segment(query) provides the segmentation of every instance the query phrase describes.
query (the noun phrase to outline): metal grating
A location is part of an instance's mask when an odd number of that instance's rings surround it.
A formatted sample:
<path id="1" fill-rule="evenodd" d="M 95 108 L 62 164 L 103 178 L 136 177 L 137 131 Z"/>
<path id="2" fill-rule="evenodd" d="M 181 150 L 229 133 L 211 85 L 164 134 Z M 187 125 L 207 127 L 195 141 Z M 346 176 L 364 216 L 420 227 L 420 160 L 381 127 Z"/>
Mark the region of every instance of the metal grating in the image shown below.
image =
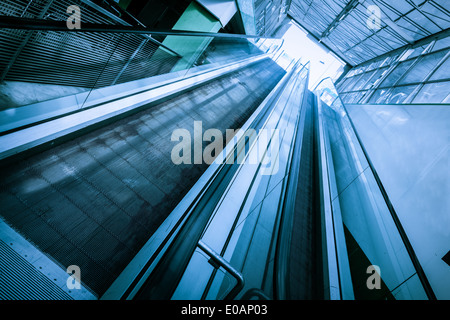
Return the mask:
<path id="1" fill-rule="evenodd" d="M 34 266 L 22 257 L 9 246 L 4 241 L 0 240 L 0 300 L 73 300 L 68 294 L 60 288 L 41 272 L 37 270 Z"/>
<path id="2" fill-rule="evenodd" d="M 169 72 L 173 66 L 180 58 L 165 50 L 159 50 L 159 44 L 150 41 L 143 35 L 123 34 L 48 32 L 1 29 L 0 34 L 0 80 L 19 81 L 96 88 L 138 79 Z M 69 15 L 65 12 L 68 6 L 75 4 L 80 7 L 82 22 L 106 24 L 126 24 L 117 17 L 113 19 L 106 9 L 101 12 L 88 5 L 89 1 L 16 1 L 0 0 L 0 15 L 65 21 Z M 157 58 L 152 56 L 158 50 L 158 54 Z"/>

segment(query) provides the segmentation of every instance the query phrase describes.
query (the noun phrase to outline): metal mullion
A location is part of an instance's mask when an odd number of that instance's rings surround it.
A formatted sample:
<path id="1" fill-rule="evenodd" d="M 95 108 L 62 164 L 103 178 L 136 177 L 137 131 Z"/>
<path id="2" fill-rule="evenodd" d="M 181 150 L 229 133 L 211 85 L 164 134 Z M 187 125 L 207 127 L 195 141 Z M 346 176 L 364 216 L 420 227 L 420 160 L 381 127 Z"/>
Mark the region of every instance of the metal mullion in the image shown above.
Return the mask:
<path id="1" fill-rule="evenodd" d="M 433 1 L 432 1 L 429 3 L 443 13 L 450 17 L 450 11 L 449 11 L 445 8 L 440 5 L 441 4 L 436 3 Z"/>
<path id="2" fill-rule="evenodd" d="M 438 63 L 433 70 L 430 71 L 430 72 L 423 81 L 424 84 L 424 82 L 428 82 L 431 80 L 429 80 L 438 69 L 449 59 L 450 59 L 450 51 L 448 51 L 444 56 Z M 445 49 L 443 50 L 449 50 L 447 49 L 449 48 Z M 434 79 L 437 80 L 439 79 Z M 441 51 L 440 49 L 439 51 Z M 438 52 L 437 50 L 436 52 Z M 433 53 L 435 53 L 434 51 Z M 429 54 L 431 54 L 430 52 Z"/>
<path id="3" fill-rule="evenodd" d="M 342 4 L 342 7 L 339 3 L 338 5 L 339 7 L 339 11 L 337 11 L 331 6 L 330 6 L 328 1 L 326 0 L 321 0 L 323 7 L 324 7 L 328 8 L 328 12 L 326 12 L 327 16 L 330 16 L 329 13 L 333 14 L 335 16 L 339 15 L 340 11 L 342 11 L 345 7 L 346 4 Z M 333 21 L 335 19 L 332 17 L 329 18 Z M 336 2 L 335 0 L 334 2 Z"/>
<path id="4" fill-rule="evenodd" d="M 406 59 L 401 62 L 406 62 L 415 59 L 415 60 L 411 65 L 401 76 L 393 85 L 393 87 L 395 86 L 399 86 L 399 83 L 415 66 L 427 56 L 432 55 L 430 54 L 435 54 L 435 52 L 427 52 L 429 53 L 419 55 L 410 59 Z M 445 60 L 447 56 L 448 58 L 448 53 L 438 62 L 437 66 L 440 66 Z M 429 73 L 422 82 L 417 82 L 418 84 L 423 83 L 431 76 L 430 73 Z M 436 66 L 435 68 L 430 72 L 434 72 L 436 70 Z"/>
<path id="5" fill-rule="evenodd" d="M 310 6 L 311 11 L 315 11 L 313 12 L 315 13 L 317 18 L 321 18 L 323 20 L 318 22 L 323 22 L 322 23 L 324 24 L 325 28 L 330 23 L 327 21 L 328 16 L 326 16 L 324 17 L 320 11 L 319 11 L 317 7 L 312 5 L 313 6 Z M 307 17 L 311 19 L 315 19 L 309 15 L 307 16 L 305 16 L 305 18 Z M 317 23 L 318 21 L 317 20 L 315 22 Z"/>
<path id="6" fill-rule="evenodd" d="M 414 90 L 405 100 L 405 102 L 411 102 L 413 101 L 424 86 L 424 85 L 429 83 L 446 82 L 444 81 L 449 79 L 437 79 L 430 81 L 430 79 L 435 72 L 445 63 L 447 59 L 450 59 L 450 50 L 437 64 L 433 70 L 431 70 L 425 78 Z"/>
<path id="7" fill-rule="evenodd" d="M 384 87 L 380 87 L 376 89 L 385 89 L 402 87 L 409 86 L 417 86 L 423 84 L 438 83 L 442 82 L 446 82 L 450 81 L 450 78 L 444 78 L 442 79 L 437 79 L 426 82 L 415 82 L 404 84 L 399 84 L 394 86 Z"/>
<path id="8" fill-rule="evenodd" d="M 319 25 L 319 27 L 325 27 L 326 29 L 327 24 L 325 22 L 321 21 L 318 21 L 314 19 L 316 18 L 309 16 L 306 17 L 301 20 L 309 21 L 311 24 L 311 22 Z M 316 31 L 319 32 L 319 30 Z"/>
<path id="9" fill-rule="evenodd" d="M 31 37 L 33 33 L 33 31 L 29 31 L 25 36 L 21 42 L 21 43 L 17 48 L 15 54 L 12 56 L 10 61 L 6 66 L 3 71 L 0 75 L 0 82 L 2 82 L 5 78 L 7 74 L 11 67 L 12 67 Z M 49 0 L 45 6 L 41 9 L 39 14 L 36 18 L 42 18 L 48 10 L 53 3 L 54 0 Z"/>
<path id="10" fill-rule="evenodd" d="M 384 29 L 379 31 L 386 31 L 387 36 L 381 34 L 381 32 L 376 34 L 378 37 L 382 42 L 384 38 L 387 41 L 393 42 L 395 44 L 391 44 L 385 43 L 391 48 L 385 52 L 390 52 L 396 49 L 395 47 L 396 45 L 400 46 L 396 48 L 399 48 L 405 45 L 405 43 L 404 39 L 399 36 L 398 35 L 394 30 L 388 28 L 384 28 Z"/>
<path id="11" fill-rule="evenodd" d="M 393 48 L 391 47 L 386 43 L 381 40 L 379 36 L 375 39 L 370 39 L 376 45 L 382 48 L 384 52 L 392 50 Z M 370 47 L 372 46 L 368 44 L 363 42 L 361 45 L 365 45 L 366 47 Z M 368 40 L 370 40 L 368 39 L 366 39 L 365 42 Z M 377 56 L 377 54 L 374 55 Z"/>
<path id="12" fill-rule="evenodd" d="M 378 81 L 378 85 L 376 85 L 376 87 L 374 82 L 374 87 L 372 88 L 372 92 L 366 96 L 362 102 L 362 103 L 366 103 L 372 97 L 376 90 L 381 89 L 380 85 L 397 67 L 400 63 L 401 62 L 400 60 L 409 48 L 405 49 L 407 50 L 403 50 L 403 52 L 393 61 L 391 63 L 387 70 L 387 72 L 381 78 L 376 81 Z"/>
<path id="13" fill-rule="evenodd" d="M 312 9 L 310 10 L 315 11 L 316 17 L 314 17 L 308 16 L 304 18 L 313 19 L 313 21 L 317 23 L 318 22 L 320 23 L 326 28 L 330 22 L 327 20 L 328 16 L 326 16 L 324 17 L 320 11 L 314 6 L 310 8 Z M 319 20 L 321 21 L 316 21 Z M 317 19 L 318 18 L 320 19 Z"/>
<path id="14" fill-rule="evenodd" d="M 360 90 L 350 91 L 342 92 L 342 94 L 346 94 L 357 93 L 364 91 L 368 91 L 368 89 L 358 89 Z"/>
<path id="15" fill-rule="evenodd" d="M 358 11 L 360 10 L 357 9 L 358 1 L 356 0 L 352 0 L 347 3 L 347 4 L 342 10 L 335 18 L 327 28 L 322 34 L 321 36 L 322 38 L 327 36 L 332 30 L 330 29 L 336 30 L 340 23 L 342 26 L 341 22 L 344 22 L 345 18 L 350 16 L 352 12 L 356 12 L 356 16 L 358 15 Z M 354 26 L 353 22 L 349 21 L 345 21 L 345 23 Z M 359 40 L 359 36 L 351 34 L 349 35 L 352 36 Z M 358 21 L 357 17 L 352 17 L 357 21 Z M 367 37 L 367 35 L 363 33 L 363 37 Z"/>
<path id="16" fill-rule="evenodd" d="M 365 62 L 366 63 L 377 61 L 377 59 L 384 59 L 388 58 L 398 52 L 399 52 L 399 55 L 403 54 L 406 50 L 419 47 L 419 46 L 426 45 L 432 40 L 429 39 L 436 39 L 438 40 L 444 38 L 450 34 L 450 30 L 448 29 L 441 32 L 440 32 L 438 36 L 433 35 L 426 38 L 415 41 L 413 44 L 407 44 L 398 48 L 394 49 L 391 51 L 370 59 Z M 438 50 L 434 51 L 435 52 L 448 49 L 449 48 L 443 48 Z"/>
<path id="17" fill-rule="evenodd" d="M 416 82 L 405 84 L 399 84 L 395 86 L 383 87 L 379 87 L 376 89 L 387 89 L 403 87 L 412 86 L 417 86 L 423 84 L 427 84 L 443 82 L 449 82 L 450 80 L 450 78 L 446 78 L 442 79 L 438 79 L 426 82 L 427 83 L 420 82 Z M 371 89 L 360 89 L 358 90 L 352 91 L 348 91 L 342 92 L 342 94 L 353 93 L 361 92 L 362 91 L 367 91 Z"/>
<path id="18" fill-rule="evenodd" d="M 423 59 L 423 57 L 422 55 L 418 55 L 418 56 L 411 59 L 409 59 L 399 62 L 397 66 L 408 61 L 415 59 L 411 64 L 403 73 L 392 85 L 391 87 L 397 87 L 399 84 L 408 73 Z"/>
<path id="19" fill-rule="evenodd" d="M 431 16 L 440 20 L 447 21 L 445 22 L 450 22 L 450 19 L 446 19 L 442 17 L 441 17 L 429 12 L 426 12 L 427 15 Z M 441 31 L 445 29 L 442 29 L 442 27 L 440 27 Z M 435 8 L 439 10 L 439 9 L 435 7 Z"/>
<path id="20" fill-rule="evenodd" d="M 352 12 L 355 15 L 351 15 L 351 13 L 348 14 L 348 16 L 353 18 L 359 23 L 362 25 L 365 25 L 367 19 L 367 15 L 364 13 L 356 6 Z M 347 21 L 347 23 L 356 27 L 352 21 Z M 369 30 L 369 34 L 373 34 L 375 32 L 370 32 Z"/>
<path id="21" fill-rule="evenodd" d="M 378 35 L 378 34 L 381 30 L 385 30 L 390 33 L 394 36 L 399 39 L 403 39 L 404 42 L 406 40 L 393 30 L 394 32 L 395 33 L 389 32 L 392 30 L 388 28 L 387 29 L 388 25 L 384 25 L 386 26 L 383 26 L 378 30 L 374 32 L 369 36 L 361 41 L 355 44 L 346 51 L 347 52 L 352 49 L 359 45 L 366 40 L 374 36 L 374 35 Z"/>
<path id="22" fill-rule="evenodd" d="M 411 18 L 404 16 L 404 20 L 411 24 L 413 26 L 420 30 L 424 33 L 424 37 L 430 36 L 432 33 L 420 26 L 415 23 Z M 408 27 L 403 26 L 399 26 L 399 27 L 407 30 L 413 33 L 418 33 L 417 31 L 409 29 Z"/>
<path id="23" fill-rule="evenodd" d="M 439 29 L 442 31 L 444 29 L 441 27 L 431 19 L 429 18 L 427 14 L 422 11 L 423 9 L 417 6 L 416 5 L 416 10 L 418 10 L 420 14 L 421 14 L 428 20 L 432 23 Z M 425 3 L 424 2 L 421 6 L 423 7 Z M 426 3 L 431 3 L 427 1 L 426 1 Z"/>
<path id="24" fill-rule="evenodd" d="M 388 27 L 387 25 L 382 27 L 379 30 L 371 34 L 371 35 L 355 44 L 346 50 L 345 52 L 347 52 L 353 49 L 364 42 L 366 40 L 373 37 L 374 35 L 378 35 L 378 34 L 381 30 L 385 30 L 393 35 L 395 34 L 395 37 L 399 39 L 398 34 L 394 32 L 393 34 L 391 31 L 392 30 L 386 27 Z M 370 60 L 365 60 L 367 61 L 371 60 L 369 59 Z"/>
<path id="25" fill-rule="evenodd" d="M 369 79 L 364 85 L 364 89 L 366 90 L 370 90 L 371 89 L 370 87 L 366 87 L 369 82 L 376 76 L 381 69 L 386 68 L 384 67 L 380 67 L 382 68 L 378 68 L 371 70 L 374 71 L 372 75 Z M 380 75 L 383 73 L 379 74 Z M 375 83 L 376 79 L 374 82 Z"/>
<path id="26" fill-rule="evenodd" d="M 372 70 L 364 72 L 364 74 L 368 73 L 369 72 L 373 73 L 368 77 L 367 81 L 365 81 L 361 88 L 363 88 L 357 91 L 362 91 L 362 90 L 366 91 L 369 89 L 365 89 L 365 87 L 370 80 L 374 77 L 377 72 L 377 69 L 373 70 Z"/>
<path id="27" fill-rule="evenodd" d="M 118 80 L 128 66 L 135 57 L 139 52 L 145 45 L 148 41 L 148 39 L 144 39 L 141 43 L 135 50 L 128 59 L 123 66 L 114 79 L 111 84 L 112 85 L 114 85 Z"/>
<path id="28" fill-rule="evenodd" d="M 351 54 L 357 57 L 356 59 L 358 59 L 363 62 L 365 61 L 366 57 L 364 57 L 358 52 L 354 52 Z M 344 55 L 354 48 L 356 46 L 352 46 L 350 49 L 342 50 L 338 49 L 340 53 L 341 52 Z M 338 34 L 337 35 L 335 31 L 332 36 L 339 38 L 343 35 Z M 344 42 L 344 47 L 349 47 L 345 45 L 348 43 L 344 40 L 342 39 L 338 39 L 343 42 Z M 355 59 L 355 57 L 354 57 L 351 59 Z M 327 38 L 330 40 L 330 37 Z"/>
<path id="29" fill-rule="evenodd" d="M 306 15 L 304 15 L 302 9 L 299 9 L 298 5 L 296 4 L 298 3 L 294 3 L 294 7 L 291 6 L 290 10 L 288 11 L 291 12 L 291 16 L 293 12 L 294 16 L 295 14 L 299 19 L 303 13 L 303 17 L 304 16 Z"/>
<path id="30" fill-rule="evenodd" d="M 361 35 L 363 35 L 363 39 L 361 40 L 361 39 L 358 35 L 351 32 L 347 29 L 347 26 L 343 27 L 342 26 L 342 24 L 339 25 L 339 26 L 332 30 L 334 34 L 339 33 L 343 35 L 344 35 L 347 40 L 348 41 L 353 44 L 353 43 L 357 43 L 358 41 L 363 41 L 367 39 L 369 37 L 364 34 Z M 346 21 L 345 23 L 351 26 L 356 27 L 352 22 L 350 22 Z M 341 27 L 342 28 L 336 29 L 339 27 Z"/>
<path id="31" fill-rule="evenodd" d="M 386 51 L 385 48 L 376 41 L 377 40 L 366 38 L 356 47 L 351 49 L 353 53 L 355 50 L 356 52 L 356 48 L 360 47 L 364 51 L 368 53 L 373 57 L 377 56 L 378 54 L 371 49 L 372 46 L 373 45 L 365 43 L 369 40 L 370 40 L 378 46 L 382 48 L 383 48 L 382 51 Z M 365 56 L 363 60 L 367 60 L 367 56 Z M 345 51 L 348 52 L 349 52 L 349 50 Z"/>
<path id="32" fill-rule="evenodd" d="M 414 8 L 408 12 L 404 15 L 403 16 L 404 19 L 414 26 L 420 30 L 425 31 L 423 32 L 427 35 L 433 34 L 430 31 L 424 28 L 412 20 L 412 19 L 406 16 L 414 11 L 414 10 L 419 11 L 419 13 L 423 15 L 429 20 L 419 9 L 419 7 L 415 5 L 412 1 L 406 0 L 404 0 Z M 421 6 L 427 2 L 429 1 L 427 0 L 426 0 L 419 5 Z M 441 31 L 443 29 L 438 26 L 438 27 Z M 408 30 L 410 29 L 406 28 L 404 28 Z M 415 32 L 411 30 L 409 30 L 412 32 Z M 433 20 L 432 23 L 434 24 Z"/>

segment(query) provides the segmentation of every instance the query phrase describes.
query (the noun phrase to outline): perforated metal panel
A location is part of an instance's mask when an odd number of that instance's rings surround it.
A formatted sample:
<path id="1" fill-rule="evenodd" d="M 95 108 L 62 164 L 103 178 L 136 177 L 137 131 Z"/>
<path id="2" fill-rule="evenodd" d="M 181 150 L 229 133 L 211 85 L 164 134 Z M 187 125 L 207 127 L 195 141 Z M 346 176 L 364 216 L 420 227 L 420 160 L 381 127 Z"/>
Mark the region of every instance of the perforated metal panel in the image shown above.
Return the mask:
<path id="1" fill-rule="evenodd" d="M 70 296 L 31 264 L 11 248 L 12 247 L 0 239 L 0 300 L 72 300 Z"/>
<path id="2" fill-rule="evenodd" d="M 96 88 L 138 79 L 168 72 L 179 59 L 175 54 L 162 50 L 158 50 L 158 58 L 152 56 L 160 46 L 143 35 L 124 34 L 89 33 L 47 32 L 3 29 L 0 32 L 0 80 L 21 81 L 83 87 Z M 0 15 L 65 21 L 71 16 L 65 12 L 70 5 L 76 5 L 80 7 L 81 15 L 81 23 L 116 24 L 126 24 L 120 18 L 113 15 L 106 10 L 100 12 L 91 6 L 89 1 L 18 1 L 0 0 Z"/>

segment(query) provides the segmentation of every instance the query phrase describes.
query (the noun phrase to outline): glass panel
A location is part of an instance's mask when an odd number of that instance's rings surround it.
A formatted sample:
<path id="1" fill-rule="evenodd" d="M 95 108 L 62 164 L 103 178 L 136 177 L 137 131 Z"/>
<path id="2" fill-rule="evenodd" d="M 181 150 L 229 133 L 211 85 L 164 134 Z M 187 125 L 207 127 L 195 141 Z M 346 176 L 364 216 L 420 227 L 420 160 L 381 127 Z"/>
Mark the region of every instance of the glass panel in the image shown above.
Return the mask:
<path id="1" fill-rule="evenodd" d="M 343 79 L 339 82 L 339 83 L 337 87 L 338 87 L 338 91 L 341 92 L 346 92 L 346 86 L 351 82 L 351 78 L 345 78 Z"/>
<path id="2" fill-rule="evenodd" d="M 219 269 L 217 269 L 210 287 L 206 296 L 206 300 L 223 300 L 226 296 L 233 288 L 237 284 L 237 280 L 230 274 L 220 267 Z"/>
<path id="3" fill-rule="evenodd" d="M 394 207 L 418 259 L 438 299 L 450 299 L 450 267 L 441 260 L 443 256 L 449 249 L 450 239 L 449 228 L 450 222 L 448 189 L 450 178 L 449 164 L 450 108 L 445 105 L 381 105 L 347 106 L 348 111 L 357 131 Z M 423 292 L 415 287 L 421 281 L 412 280 L 414 276 L 405 283 L 408 288 L 405 295 L 396 295 L 397 289 L 392 294 L 397 297 L 409 299 L 408 295 Z"/>
<path id="4" fill-rule="evenodd" d="M 419 278 L 417 274 L 413 276 L 393 291 L 392 292 L 393 297 L 398 300 L 410 300 L 414 298 L 421 300 L 427 300 L 427 297 Z"/>
<path id="5" fill-rule="evenodd" d="M 346 103 L 353 103 L 355 98 L 357 94 L 356 92 L 353 92 L 349 93 L 346 97 Z"/>
<path id="6" fill-rule="evenodd" d="M 203 295 L 208 282 L 214 270 L 214 266 L 208 261 L 210 260 L 209 256 L 197 247 L 181 279 L 177 288 L 172 296 L 171 300 L 199 300 Z"/>
<path id="7" fill-rule="evenodd" d="M 408 96 L 413 92 L 416 87 L 417 86 L 400 86 L 402 87 L 397 87 L 393 88 L 384 102 L 384 103 L 389 104 L 398 104 L 403 103 Z"/>
<path id="8" fill-rule="evenodd" d="M 445 98 L 446 98 L 450 91 L 450 81 L 442 82 L 426 84 L 422 88 L 414 99 L 412 103 L 442 103 Z"/>
<path id="9" fill-rule="evenodd" d="M 340 96 L 344 103 L 349 103 L 346 98 L 349 94 L 347 93 L 342 93 L 344 94 L 339 94 L 339 96 Z"/>
<path id="10" fill-rule="evenodd" d="M 416 26 L 417 25 L 414 25 L 404 17 L 399 19 L 396 23 L 400 28 L 401 26 L 402 31 L 409 35 L 409 36 L 415 40 L 418 40 L 426 36 L 427 34 Z"/>
<path id="11" fill-rule="evenodd" d="M 405 293 L 393 296 L 392 292 L 412 278 L 417 272 L 413 264 L 406 247 L 383 195 L 351 124 L 345 109 L 336 107 L 325 108 L 323 120 L 330 145 L 329 150 L 331 156 L 327 157 L 329 172 L 334 172 L 335 176 L 330 174 L 331 184 L 336 183 L 336 190 L 331 190 L 333 214 L 341 214 L 344 227 L 346 244 L 355 299 L 388 299 L 405 298 Z M 380 290 L 370 290 L 367 285 L 368 269 L 374 266 L 380 271 L 381 279 Z M 380 113 L 375 114 L 374 119 L 366 119 L 365 126 L 371 128 L 377 123 L 385 121 L 389 122 L 401 114 Z M 410 293 L 410 299 L 422 299 L 425 295 L 423 286 L 410 283 L 416 289 Z M 355 108 L 363 108 L 363 105 Z"/>
<path id="12" fill-rule="evenodd" d="M 450 47 L 450 36 L 445 38 L 439 39 L 437 40 L 432 49 L 432 51 L 436 51 L 441 49 L 448 48 Z"/>
<path id="13" fill-rule="evenodd" d="M 358 79 L 357 84 L 353 87 L 353 91 L 357 91 L 363 88 L 363 87 L 371 76 L 376 72 L 374 71 L 370 71 L 365 73 Z"/>
<path id="14" fill-rule="evenodd" d="M 389 87 L 395 84 L 395 83 L 408 69 L 410 67 L 414 60 L 409 60 L 402 62 L 397 65 L 397 66 L 387 77 L 381 84 L 380 87 Z"/>
<path id="15" fill-rule="evenodd" d="M 430 78 L 430 80 L 446 79 L 450 78 L 450 58 L 447 58 L 445 62 L 434 72 Z"/>
<path id="16" fill-rule="evenodd" d="M 426 55 L 421 57 L 418 62 L 414 65 L 412 69 L 408 71 L 407 75 L 401 79 L 400 84 L 405 84 L 409 83 L 422 82 L 425 78 L 436 66 L 446 53 L 446 52 L 441 51 L 436 53 Z"/>
<path id="17" fill-rule="evenodd" d="M 450 102 L 450 93 L 449 93 L 446 98 L 441 102 L 444 104 L 449 104 Z"/>
<path id="18" fill-rule="evenodd" d="M 352 98 L 352 102 L 351 103 L 355 104 L 359 102 L 365 92 L 359 91 L 361 92 L 354 92 L 354 94 Z"/>
<path id="19" fill-rule="evenodd" d="M 406 57 L 406 59 L 410 59 L 418 56 L 421 55 L 426 48 L 428 46 L 420 46 L 413 49 L 412 48 L 412 52 Z"/>
<path id="20" fill-rule="evenodd" d="M 432 4 L 430 2 L 426 2 L 421 8 L 422 13 L 423 12 L 438 25 L 443 29 L 449 28 L 450 26 L 449 17 L 448 13 L 447 15 L 442 11 L 437 8 Z"/>
<path id="21" fill-rule="evenodd" d="M 352 69 L 347 73 L 345 77 L 348 78 L 352 77 L 355 73 L 355 70 L 357 69 L 354 68 Z"/>
<path id="22" fill-rule="evenodd" d="M 440 28 L 424 15 L 417 10 L 415 10 L 413 11 L 407 15 L 407 17 L 423 28 L 427 30 L 430 34 L 433 34 L 443 30 Z"/>
<path id="23" fill-rule="evenodd" d="M 367 92 L 368 91 L 362 91 L 358 92 L 354 99 L 355 100 L 351 103 L 357 104 L 355 103 L 360 103 L 361 101 L 364 97 Z"/>
<path id="24" fill-rule="evenodd" d="M 233 39 L 196 36 L 189 36 L 167 35 L 159 47 L 149 41 L 139 43 L 136 39 L 140 36 L 124 34 L 117 48 L 102 70 L 96 81 L 94 88 L 84 102 L 82 107 L 86 108 L 99 102 L 98 98 L 103 99 L 107 91 L 122 94 L 124 90 L 129 95 L 137 86 L 141 90 L 147 86 L 174 78 L 183 78 L 187 75 L 206 66 L 219 66 L 268 52 L 272 48 L 273 40 L 261 41 L 242 39 Z M 131 40 L 135 40 L 132 45 L 128 44 Z M 132 82 L 141 79 L 143 80 L 138 82 Z M 180 55 L 176 56 L 174 52 Z"/>
<path id="25" fill-rule="evenodd" d="M 381 195 L 375 180 L 370 171 L 366 170 L 351 183 L 333 202 L 334 206 L 340 206 L 346 232 L 346 239 L 354 289 L 356 299 L 374 298 L 385 299 L 394 299 L 390 292 L 416 272 L 401 238 Z M 371 265 L 379 266 L 382 281 L 381 290 L 370 290 L 366 287 L 367 271 Z M 419 287 L 414 296 L 423 297 L 423 288 Z"/>
<path id="26" fill-rule="evenodd" d="M 388 96 L 387 97 L 387 92 L 391 90 L 390 88 L 385 88 L 387 89 L 377 89 L 371 97 L 369 101 L 369 103 L 380 104 L 384 103 L 384 102 Z"/>
<path id="27" fill-rule="evenodd" d="M 370 64 L 367 70 L 369 70 L 367 71 L 375 69 L 379 67 L 380 67 L 380 66 L 383 61 L 384 60 L 379 60 L 381 59 L 377 60 Z"/>
<path id="28" fill-rule="evenodd" d="M 346 88 L 345 91 L 347 92 L 352 91 L 354 86 L 358 84 L 359 80 L 360 79 L 362 75 L 360 74 L 361 75 L 357 75 L 349 79 L 349 83 Z"/>
<path id="29" fill-rule="evenodd" d="M 383 67 L 383 68 L 376 70 L 376 72 L 373 76 L 367 83 L 364 88 L 364 89 L 368 89 L 373 85 L 374 85 L 376 81 L 382 77 L 384 73 L 388 68 L 389 67 Z"/>
<path id="30" fill-rule="evenodd" d="M 385 58 L 385 59 L 380 66 L 382 67 L 389 66 L 392 64 L 395 59 L 397 59 L 398 55 L 397 53 L 396 55 L 390 56 Z"/>

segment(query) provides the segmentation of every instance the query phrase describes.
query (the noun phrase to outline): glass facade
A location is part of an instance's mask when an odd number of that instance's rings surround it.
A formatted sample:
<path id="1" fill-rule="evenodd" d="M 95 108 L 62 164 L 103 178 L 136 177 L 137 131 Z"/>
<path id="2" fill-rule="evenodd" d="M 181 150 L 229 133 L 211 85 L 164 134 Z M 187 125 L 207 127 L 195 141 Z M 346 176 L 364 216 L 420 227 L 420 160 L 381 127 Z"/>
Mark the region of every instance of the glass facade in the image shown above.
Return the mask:
<path id="1" fill-rule="evenodd" d="M 425 43 L 398 51 L 391 55 L 377 58 L 352 68 L 337 85 L 337 89 L 341 95 L 343 102 L 350 104 L 362 104 L 366 103 L 375 104 L 429 103 L 448 103 L 450 96 L 450 82 L 449 61 L 450 51 L 450 36 L 430 40 Z"/>
<path id="2" fill-rule="evenodd" d="M 292 0 L 288 14 L 314 36 L 326 45 L 350 65 L 355 66 L 386 53 L 447 29 L 450 25 L 448 6 L 445 0 L 414 1 L 402 0 L 397 1 L 371 0 L 358 1 L 352 0 L 336 0 L 314 1 Z"/>

